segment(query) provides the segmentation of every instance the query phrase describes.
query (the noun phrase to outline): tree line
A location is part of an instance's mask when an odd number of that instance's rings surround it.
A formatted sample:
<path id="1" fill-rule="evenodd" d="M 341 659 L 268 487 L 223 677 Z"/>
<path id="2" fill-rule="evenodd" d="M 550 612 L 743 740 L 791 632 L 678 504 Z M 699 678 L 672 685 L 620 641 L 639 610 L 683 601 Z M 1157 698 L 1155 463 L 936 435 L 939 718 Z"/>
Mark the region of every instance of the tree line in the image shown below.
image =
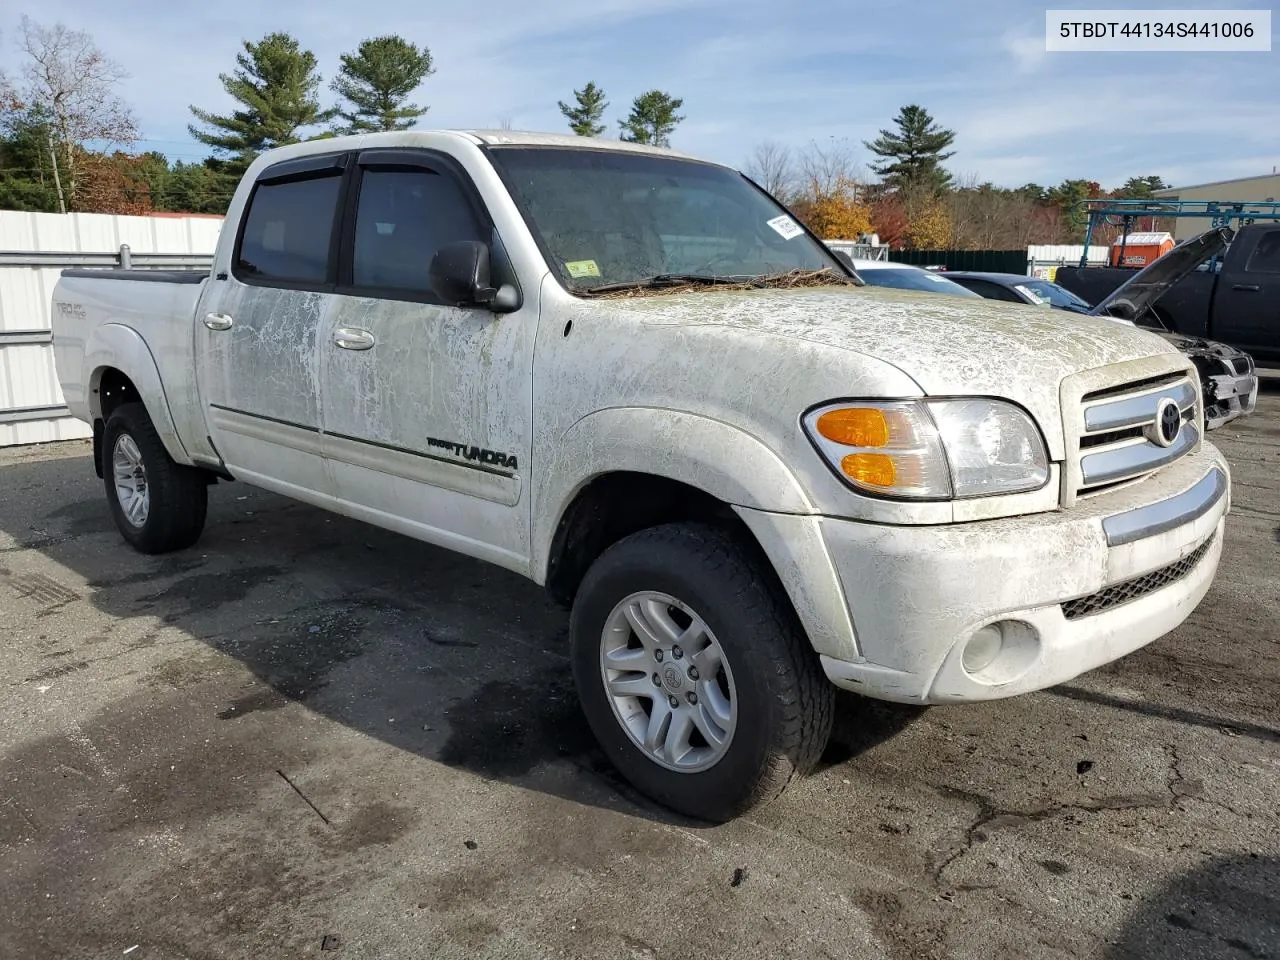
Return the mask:
<path id="1" fill-rule="evenodd" d="M 685 118 L 676 112 L 683 106 L 683 99 L 673 97 L 667 92 L 654 89 L 640 94 L 633 100 L 629 114 L 618 121 L 621 132 L 619 138 L 624 141 L 670 148 L 670 138 L 675 129 Z M 609 103 L 603 90 L 590 80 L 583 88 L 573 91 L 574 104 L 558 101 L 558 106 L 573 133 L 585 137 L 601 137 L 607 129 L 602 120 Z"/>
<path id="2" fill-rule="evenodd" d="M 828 239 L 854 239 L 875 232 L 883 244 L 907 249 L 1020 249 L 1031 244 L 1079 243 L 1083 238 L 1087 221 L 1078 204 L 1088 198 L 1154 200 L 1154 192 L 1170 186 L 1159 176 L 1132 177 L 1112 191 L 1093 180 L 1069 179 L 1049 188 L 1032 182 L 1016 188 L 1000 187 L 972 176 L 957 178 L 943 166 L 954 154 L 955 131 L 942 127 L 921 105 L 905 105 L 893 119 L 893 125 L 862 145 L 873 157 L 869 176 L 862 173 L 849 146 L 834 142 L 826 147 L 815 142 L 799 154 L 771 140 L 758 144 L 743 167 L 750 177 L 794 209 L 816 233 Z M 1168 228 L 1170 221 L 1141 220 L 1137 229 Z M 1119 228 L 1105 227 L 1095 232 L 1098 242 L 1107 243 Z"/>
<path id="3" fill-rule="evenodd" d="M 205 161 L 171 163 L 161 151 L 130 152 L 141 139 L 137 119 L 118 91 L 127 71 L 100 51 L 87 33 L 61 25 L 45 26 L 23 16 L 16 46 L 22 56 L 15 76 L 0 71 L 0 208 L 48 211 L 223 213 L 244 170 L 261 152 L 286 144 L 353 133 L 411 129 L 429 110 L 412 99 L 436 68 L 429 48 L 394 34 L 369 38 L 340 56 L 336 73 L 326 87 L 316 56 L 289 33 L 273 32 L 256 41 L 243 41 L 232 71 L 218 75 L 235 108 L 225 114 L 191 105 L 190 136 L 211 150 Z M 854 239 L 873 232 L 891 246 L 924 249 L 1017 249 L 1032 243 L 1079 242 L 1085 229 L 1077 203 L 1090 197 L 1149 199 L 1166 185 L 1159 176 L 1135 177 L 1109 192 L 1094 180 L 1068 179 L 1055 186 L 1000 187 L 972 176 L 957 178 L 946 168 L 957 133 L 940 125 L 923 106 L 902 106 L 891 125 L 861 145 L 873 158 L 865 172 L 846 140 L 812 141 L 802 151 L 768 140 L 757 145 L 742 169 L 826 239 Z M 619 140 L 668 147 L 681 121 L 684 99 L 652 88 L 635 96 L 617 123 Z M 609 99 L 594 79 L 557 104 L 571 133 L 586 137 L 606 136 Z"/>
<path id="4" fill-rule="evenodd" d="M 137 120 L 116 90 L 128 73 L 98 49 L 89 34 L 58 25 L 45 27 L 23 16 L 18 46 L 24 57 L 17 78 L 0 73 L 0 208 L 54 211 L 223 213 L 242 173 L 261 152 L 286 144 L 353 133 L 409 129 L 429 108 L 410 102 L 411 95 L 435 70 L 429 49 L 393 35 L 365 39 L 355 50 L 341 55 L 338 70 L 328 88 L 338 99 L 329 105 L 321 104 L 322 79 L 316 57 L 288 33 L 276 32 L 243 44 L 233 70 L 218 77 L 236 107 L 225 115 L 191 105 L 190 136 L 213 151 L 203 162 L 170 164 L 162 152 L 129 153 L 140 138 Z"/>

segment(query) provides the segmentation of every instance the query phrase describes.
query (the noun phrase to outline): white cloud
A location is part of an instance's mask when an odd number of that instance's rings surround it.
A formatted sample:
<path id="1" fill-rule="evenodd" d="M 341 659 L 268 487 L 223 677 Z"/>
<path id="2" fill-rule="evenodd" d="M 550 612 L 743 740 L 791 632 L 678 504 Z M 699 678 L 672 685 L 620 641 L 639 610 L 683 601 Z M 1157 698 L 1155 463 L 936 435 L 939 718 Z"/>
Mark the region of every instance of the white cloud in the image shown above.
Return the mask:
<path id="1" fill-rule="evenodd" d="M 1033 35 L 1009 30 L 1002 36 L 1001 47 L 1013 57 L 1021 72 L 1030 72 L 1040 67 L 1048 56 L 1045 38 L 1043 34 Z"/>

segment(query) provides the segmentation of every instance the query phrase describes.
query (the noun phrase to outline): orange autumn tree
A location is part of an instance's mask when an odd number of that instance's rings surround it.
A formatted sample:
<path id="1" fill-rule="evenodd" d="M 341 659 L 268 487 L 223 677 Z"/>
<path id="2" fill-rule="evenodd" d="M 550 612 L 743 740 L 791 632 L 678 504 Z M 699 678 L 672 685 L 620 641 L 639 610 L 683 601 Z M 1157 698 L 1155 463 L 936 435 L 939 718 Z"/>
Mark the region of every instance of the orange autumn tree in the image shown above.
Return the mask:
<path id="1" fill-rule="evenodd" d="M 940 202 L 931 200 L 918 205 L 909 217 L 905 238 L 909 248 L 919 250 L 939 250 L 948 248 L 951 242 L 953 232 L 951 219 L 946 209 Z"/>
<path id="2" fill-rule="evenodd" d="M 857 184 L 849 178 L 841 177 L 824 186 L 815 178 L 811 179 L 807 189 L 792 203 L 793 210 L 816 235 L 823 239 L 856 240 L 860 235 L 870 231 L 872 222 L 869 208 L 857 200 Z"/>
<path id="3" fill-rule="evenodd" d="M 74 211 L 124 215 L 144 215 L 153 211 L 153 205 L 148 186 L 141 178 L 140 165 L 141 159 L 118 152 L 110 157 L 84 152 L 78 156 L 80 176 L 72 202 Z"/>

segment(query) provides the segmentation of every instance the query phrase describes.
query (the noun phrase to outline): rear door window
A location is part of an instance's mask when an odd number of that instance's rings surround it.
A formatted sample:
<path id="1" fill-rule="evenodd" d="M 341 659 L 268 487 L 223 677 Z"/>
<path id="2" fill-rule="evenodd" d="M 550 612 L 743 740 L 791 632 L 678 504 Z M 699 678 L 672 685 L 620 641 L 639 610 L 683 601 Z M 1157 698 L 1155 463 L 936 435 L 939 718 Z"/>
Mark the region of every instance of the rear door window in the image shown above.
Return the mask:
<path id="1" fill-rule="evenodd" d="M 1246 265 L 1246 271 L 1252 273 L 1280 273 L 1280 229 L 1269 231 L 1262 236 L 1253 251 Z"/>
<path id="2" fill-rule="evenodd" d="M 330 249 L 341 184 L 341 172 L 335 171 L 322 176 L 258 184 L 253 194 L 246 213 L 235 269 L 238 278 L 249 283 L 260 281 L 314 285 L 327 283 L 330 272 Z"/>

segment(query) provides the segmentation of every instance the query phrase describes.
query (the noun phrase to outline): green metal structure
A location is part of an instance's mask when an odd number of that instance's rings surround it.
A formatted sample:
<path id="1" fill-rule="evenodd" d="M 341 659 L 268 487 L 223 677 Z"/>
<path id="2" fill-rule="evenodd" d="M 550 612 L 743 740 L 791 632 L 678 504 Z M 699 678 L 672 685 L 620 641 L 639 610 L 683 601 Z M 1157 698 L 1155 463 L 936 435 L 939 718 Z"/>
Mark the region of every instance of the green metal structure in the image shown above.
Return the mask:
<path id="1" fill-rule="evenodd" d="M 1102 223 L 1123 226 L 1122 240 L 1128 236 L 1135 220 L 1141 217 L 1197 218 L 1210 220 L 1205 229 L 1225 226 L 1232 227 L 1250 224 L 1256 221 L 1280 221 L 1280 202 L 1266 201 L 1262 202 L 1204 201 L 1117 200 L 1104 198 L 1082 200 L 1078 206 L 1087 216 L 1086 234 L 1079 267 L 1086 267 L 1088 251 L 1095 227 Z"/>

